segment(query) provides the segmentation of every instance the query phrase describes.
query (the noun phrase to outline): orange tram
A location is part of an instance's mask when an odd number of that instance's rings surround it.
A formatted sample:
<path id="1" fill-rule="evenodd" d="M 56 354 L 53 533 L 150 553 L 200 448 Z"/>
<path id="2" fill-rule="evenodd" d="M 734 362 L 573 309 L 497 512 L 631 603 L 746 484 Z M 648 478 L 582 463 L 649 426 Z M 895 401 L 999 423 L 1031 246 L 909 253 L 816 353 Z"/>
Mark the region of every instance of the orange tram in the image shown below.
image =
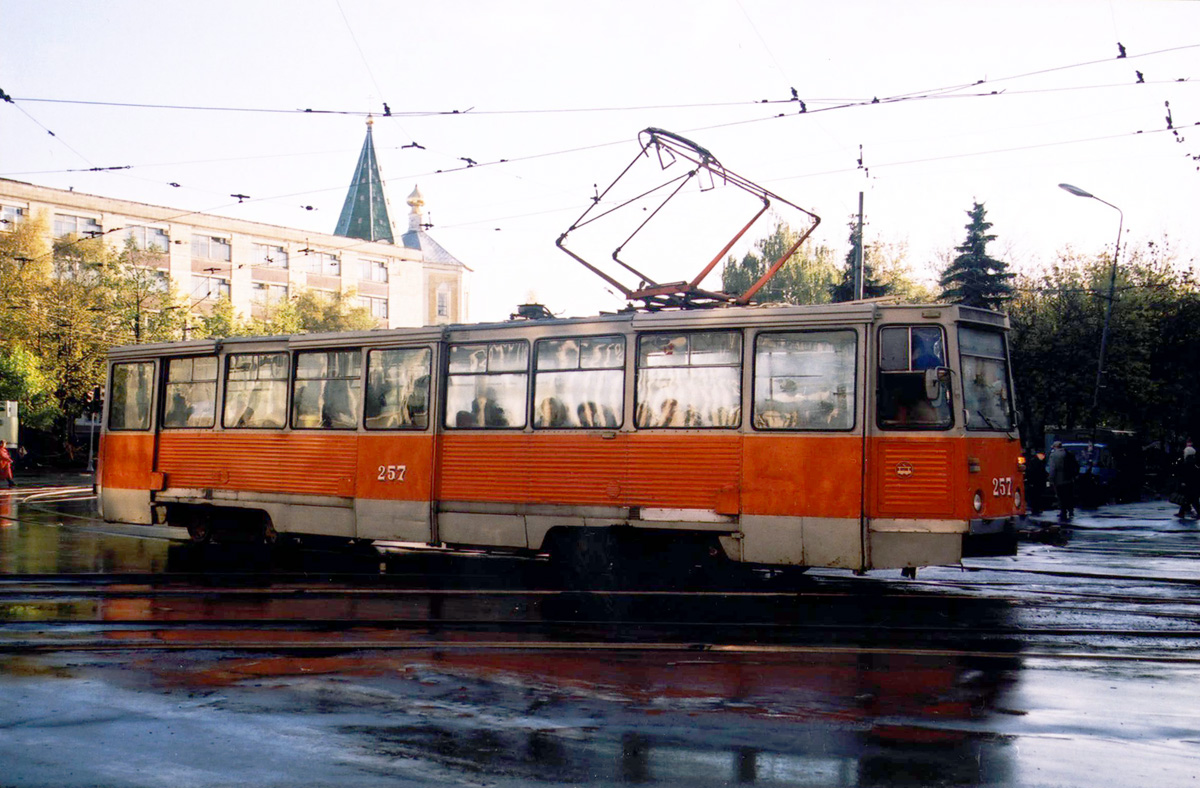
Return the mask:
<path id="1" fill-rule="evenodd" d="M 194 341 L 115 348 L 110 352 L 97 481 L 102 517 L 111 522 L 186 526 L 194 541 L 312 535 L 537 554 L 574 560 L 615 539 L 644 553 L 682 547 L 697 555 L 749 564 L 867 570 L 957 563 L 965 556 L 1013 554 L 1016 543 L 1014 521 L 1024 505 L 1004 314 L 960 306 L 857 303 L 815 306 L 746 306 L 329 334 Z"/>

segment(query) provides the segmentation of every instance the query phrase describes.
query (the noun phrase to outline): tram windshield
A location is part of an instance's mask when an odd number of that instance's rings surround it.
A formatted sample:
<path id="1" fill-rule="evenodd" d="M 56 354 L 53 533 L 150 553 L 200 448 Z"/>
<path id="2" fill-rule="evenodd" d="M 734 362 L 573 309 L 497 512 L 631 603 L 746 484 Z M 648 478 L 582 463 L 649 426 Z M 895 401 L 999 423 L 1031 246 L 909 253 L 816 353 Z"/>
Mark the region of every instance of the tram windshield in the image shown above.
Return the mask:
<path id="1" fill-rule="evenodd" d="M 998 332 L 963 326 L 959 326 L 958 337 L 961 358 L 964 404 L 967 419 L 966 428 L 974 430 L 1012 430 L 1013 423 L 1007 359 L 1004 336 Z"/>

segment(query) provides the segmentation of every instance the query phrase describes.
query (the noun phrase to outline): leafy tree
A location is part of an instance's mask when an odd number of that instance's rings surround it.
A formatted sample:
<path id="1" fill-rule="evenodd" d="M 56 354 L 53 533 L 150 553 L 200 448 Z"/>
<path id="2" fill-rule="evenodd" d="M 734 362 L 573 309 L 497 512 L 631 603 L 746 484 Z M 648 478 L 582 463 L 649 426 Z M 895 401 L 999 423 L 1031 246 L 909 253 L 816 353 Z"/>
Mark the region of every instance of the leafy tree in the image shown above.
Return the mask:
<path id="1" fill-rule="evenodd" d="M 1099 352 L 1112 258 L 1108 253 L 1088 258 L 1067 250 L 1045 272 L 1021 277 L 1020 288 L 1008 306 L 1012 329 L 1012 354 L 1017 393 L 1034 437 L 1043 433 L 1046 427 L 1089 428 L 1095 425 L 1139 431 L 1147 439 L 1200 435 L 1200 403 L 1194 393 L 1200 389 L 1200 289 L 1190 273 L 1178 266 L 1168 243 L 1149 243 L 1143 248 L 1129 250 L 1120 264 L 1098 412 L 1092 412 Z"/>
<path id="2" fill-rule="evenodd" d="M 990 257 L 986 250 L 987 244 L 997 237 L 986 232 L 994 225 L 986 221 L 986 211 L 983 204 L 976 202 L 968 213 L 971 220 L 965 227 L 968 231 L 966 241 L 955 249 L 960 253 L 942 273 L 939 283 L 942 288 L 941 299 L 970 306 L 997 310 L 1014 296 L 1011 281 L 1015 275 L 1007 271 L 1008 264 Z"/>
<path id="3" fill-rule="evenodd" d="M 350 296 L 339 292 L 326 295 L 320 291 L 309 289 L 300 292 L 292 303 L 299 321 L 299 331 L 312 333 L 363 330 L 369 330 L 378 326 L 378 321 L 371 314 L 369 309 L 353 302 Z"/>
<path id="4" fill-rule="evenodd" d="M 755 295 L 754 300 L 760 303 L 816 304 L 828 302 L 828 291 L 836 272 L 833 264 L 831 251 L 825 247 L 814 247 L 806 242 Z M 753 250 L 747 252 L 739 262 L 731 255 L 727 260 L 722 271 L 722 288 L 726 293 L 741 294 L 747 290 L 784 254 L 796 243 L 800 235 L 785 222 L 779 222 L 771 235 L 756 242 Z"/>
<path id="5" fill-rule="evenodd" d="M 51 378 L 43 369 L 37 356 L 23 346 L 14 344 L 8 347 L 0 347 L 0 401 L 9 400 L 18 402 L 21 423 L 25 428 L 50 429 L 57 413 L 54 397 L 54 385 Z"/>
<path id="6" fill-rule="evenodd" d="M 830 299 L 834 302 L 844 302 L 856 299 L 855 283 L 855 272 L 858 261 L 858 251 L 863 241 L 857 222 L 857 217 L 852 217 L 849 224 L 850 232 L 849 239 L 850 249 L 846 256 L 841 279 L 829 287 Z M 874 246 L 869 246 L 863 249 L 863 298 L 876 298 L 892 294 L 892 284 L 882 280 L 875 275 L 874 263 L 879 249 Z"/>

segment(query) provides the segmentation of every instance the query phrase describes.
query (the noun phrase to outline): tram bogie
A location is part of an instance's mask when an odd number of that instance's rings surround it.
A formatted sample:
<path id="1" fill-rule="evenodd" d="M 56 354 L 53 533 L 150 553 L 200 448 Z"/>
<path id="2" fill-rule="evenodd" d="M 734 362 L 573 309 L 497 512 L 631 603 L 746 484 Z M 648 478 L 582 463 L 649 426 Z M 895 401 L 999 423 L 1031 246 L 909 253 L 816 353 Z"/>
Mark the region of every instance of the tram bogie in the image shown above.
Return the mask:
<path id="1" fill-rule="evenodd" d="M 747 564 L 864 570 L 958 563 L 964 556 L 1010 554 L 1015 550 L 1014 518 L 1023 511 L 1004 315 L 957 306 L 902 306 L 862 302 L 810 307 L 739 307 L 318 335 L 197 341 L 116 348 L 111 352 L 98 475 L 102 512 L 107 520 L 189 526 L 203 539 L 206 524 L 222 522 L 235 533 L 298 534 L 573 556 L 585 566 L 603 545 L 610 555 L 649 556 L 676 563 L 711 559 Z"/>

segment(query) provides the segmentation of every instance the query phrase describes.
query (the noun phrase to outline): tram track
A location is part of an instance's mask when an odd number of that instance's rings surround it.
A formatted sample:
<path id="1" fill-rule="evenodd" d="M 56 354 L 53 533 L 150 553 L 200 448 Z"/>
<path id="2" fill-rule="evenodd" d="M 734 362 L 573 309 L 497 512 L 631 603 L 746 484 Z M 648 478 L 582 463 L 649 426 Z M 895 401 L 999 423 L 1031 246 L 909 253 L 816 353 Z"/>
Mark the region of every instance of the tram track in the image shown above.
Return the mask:
<path id="1" fill-rule="evenodd" d="M 417 642 L 382 641 L 373 639 L 313 640 L 298 642 L 294 639 L 247 641 L 227 639 L 191 639 L 175 642 L 155 639 L 119 640 L 74 638 L 70 640 L 31 640 L 0 645 L 0 653 L 75 652 L 156 652 L 192 651 L 312 654 L 358 652 L 501 652 L 505 651 L 542 652 L 629 653 L 664 652 L 694 654 L 720 654 L 805 656 L 822 657 L 833 655 L 896 657 L 965 658 L 1005 660 L 1040 660 L 1200 665 L 1200 655 L 1150 652 L 1122 653 L 1074 650 L 1050 650 L 994 651 L 983 649 L 944 648 L 915 648 L 896 646 L 734 644 L 701 642 L 663 642 L 459 640 L 424 640 Z"/>

